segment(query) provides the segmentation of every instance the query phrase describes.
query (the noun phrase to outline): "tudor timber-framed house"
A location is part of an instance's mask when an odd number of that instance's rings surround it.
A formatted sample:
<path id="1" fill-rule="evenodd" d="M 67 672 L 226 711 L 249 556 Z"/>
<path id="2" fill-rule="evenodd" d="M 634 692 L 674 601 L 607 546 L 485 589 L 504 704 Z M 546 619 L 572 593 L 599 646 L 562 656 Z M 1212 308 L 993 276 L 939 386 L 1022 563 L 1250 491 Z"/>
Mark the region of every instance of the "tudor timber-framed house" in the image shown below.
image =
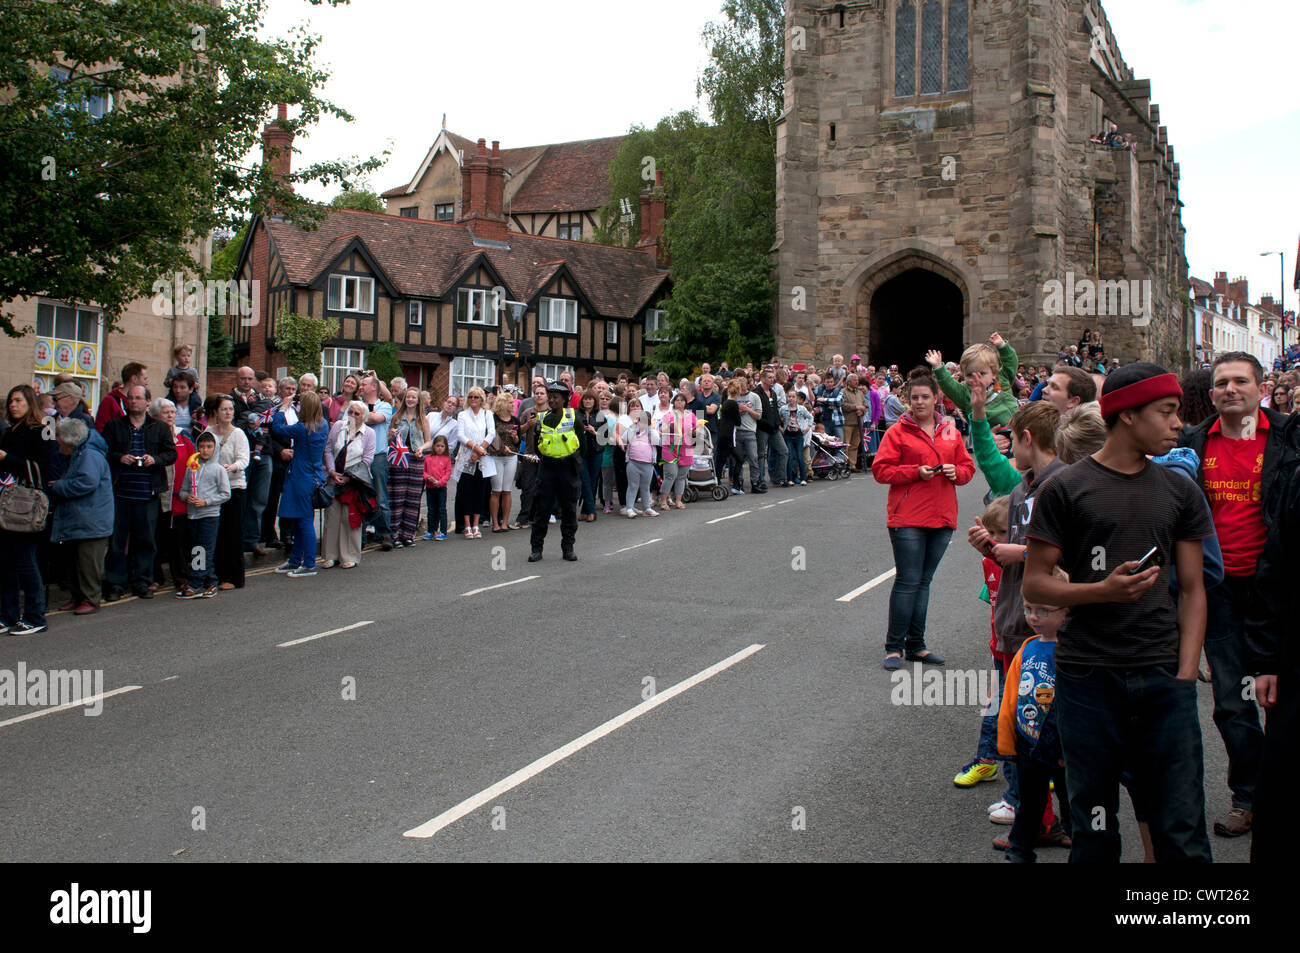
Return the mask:
<path id="1" fill-rule="evenodd" d="M 533 372 L 552 378 L 569 369 L 581 385 L 598 369 L 607 376 L 640 368 L 666 320 L 658 305 L 671 291 L 658 240 L 663 218 L 661 190 L 646 190 L 641 199 L 648 232 L 634 249 L 509 232 L 503 208 L 504 167 L 497 142 L 490 155 L 482 138 L 462 166 L 462 214 L 453 222 L 347 210 L 333 210 L 316 231 L 305 231 L 275 215 L 255 218 L 240 253 L 235 278 L 260 280 L 260 322 L 248 327 L 232 320 L 231 332 L 237 359 L 278 375 L 285 362 L 275 347 L 277 315 L 288 312 L 337 317 L 341 330 L 323 349 L 321 386 L 336 393 L 344 373 L 364 367 L 369 350 L 381 342 L 394 341 L 406 381 L 438 395 L 463 394 L 473 385 L 513 383 L 525 386 Z M 281 146 L 284 131 L 275 122 L 266 127 L 264 141 L 279 148 L 279 169 L 287 175 L 288 149 Z M 522 304 L 522 320 L 512 328 L 513 309 L 505 301 Z"/>
<path id="2" fill-rule="evenodd" d="M 510 232 L 577 240 L 591 236 L 598 224 L 598 212 L 610 200 L 608 173 L 623 137 L 619 136 L 502 150 L 500 154 L 503 173 L 503 210 Z M 464 162 L 475 153 L 476 143 L 442 128 L 410 181 L 383 193 L 389 214 L 440 221 L 458 221 L 465 201 L 462 188 Z"/>

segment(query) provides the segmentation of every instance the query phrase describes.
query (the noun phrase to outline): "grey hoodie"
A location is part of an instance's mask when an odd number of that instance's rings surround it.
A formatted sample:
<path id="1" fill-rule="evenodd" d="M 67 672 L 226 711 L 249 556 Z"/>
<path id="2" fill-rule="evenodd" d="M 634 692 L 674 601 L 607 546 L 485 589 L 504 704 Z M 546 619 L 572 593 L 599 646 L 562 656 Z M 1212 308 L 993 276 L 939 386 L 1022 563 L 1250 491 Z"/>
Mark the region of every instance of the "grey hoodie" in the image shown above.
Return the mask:
<path id="1" fill-rule="evenodd" d="M 182 495 L 187 504 L 187 519 L 192 520 L 218 517 L 221 505 L 230 499 L 231 493 L 229 478 L 223 466 L 218 463 L 215 456 L 205 463 L 201 461 L 197 474 L 197 492 L 192 492 L 194 476 L 190 470 L 185 473 Z M 207 505 L 200 507 L 188 505 L 191 497 L 204 500 Z"/>
<path id="2" fill-rule="evenodd" d="M 994 615 L 994 622 L 999 651 L 1013 656 L 1024 642 L 1035 634 L 1024 617 L 1021 588 L 1024 574 L 1024 562 L 1015 562 L 1003 568 Z M 1026 544 L 1026 531 L 1030 522 L 1034 498 L 1043 485 L 1066 465 L 1055 457 L 1039 471 L 1025 472 L 1021 482 L 1011 492 L 1008 519 L 1008 543 L 1022 545 Z"/>

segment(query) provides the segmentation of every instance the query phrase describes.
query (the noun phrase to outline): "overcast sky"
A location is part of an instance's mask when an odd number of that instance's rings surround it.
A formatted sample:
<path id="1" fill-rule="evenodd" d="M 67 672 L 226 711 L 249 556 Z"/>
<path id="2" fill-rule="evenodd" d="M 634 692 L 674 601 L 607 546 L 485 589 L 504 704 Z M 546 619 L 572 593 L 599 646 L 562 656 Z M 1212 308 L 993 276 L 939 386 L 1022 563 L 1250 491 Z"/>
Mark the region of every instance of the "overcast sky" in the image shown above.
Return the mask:
<path id="1" fill-rule="evenodd" d="M 299 0 L 273 0 L 266 33 L 283 35 L 292 24 L 306 21 L 322 39 L 318 57 L 333 73 L 325 95 L 354 114 L 355 123 L 325 122 L 296 143 L 305 162 L 393 150 L 387 164 L 370 181 L 379 192 L 409 181 L 447 114 L 447 128 L 469 138 L 500 139 L 504 148 L 622 134 L 634 123 L 652 125 L 668 113 L 699 106 L 694 88 L 707 54 L 699 34 L 707 22 L 720 16 L 721 0 L 557 0 L 496 0 L 470 4 L 408 0 L 355 0 L 349 7 L 313 7 Z M 1295 80 L 1295 37 L 1300 36 L 1300 3 L 1295 0 L 1103 0 L 1122 54 L 1139 78 L 1149 78 L 1180 167 L 1190 273 L 1209 282 L 1217 269 L 1250 279 L 1251 298 L 1279 291 L 1278 257 L 1260 258 L 1261 251 L 1285 251 L 1288 310 L 1298 304 L 1291 286 L 1300 227 L 1300 98 Z"/>

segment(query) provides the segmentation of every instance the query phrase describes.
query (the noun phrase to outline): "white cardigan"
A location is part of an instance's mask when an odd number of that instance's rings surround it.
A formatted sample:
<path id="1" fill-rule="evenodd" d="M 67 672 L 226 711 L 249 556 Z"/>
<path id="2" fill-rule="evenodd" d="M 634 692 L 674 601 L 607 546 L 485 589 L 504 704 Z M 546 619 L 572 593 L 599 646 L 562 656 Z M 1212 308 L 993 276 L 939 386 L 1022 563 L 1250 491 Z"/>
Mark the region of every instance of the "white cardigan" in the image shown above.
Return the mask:
<path id="1" fill-rule="evenodd" d="M 235 469 L 228 472 L 230 489 L 246 489 L 245 471 L 250 461 L 250 451 L 247 437 L 239 427 L 233 427 L 231 433 L 223 438 L 209 427 L 218 444 L 217 462 L 224 467 L 234 463 Z"/>
<path id="2" fill-rule="evenodd" d="M 490 443 L 496 438 L 494 414 L 485 409 L 480 409 L 477 413 L 469 410 L 460 411 L 457 417 L 458 428 L 461 441 L 453 470 L 452 481 L 458 481 L 466 466 L 470 463 L 472 453 L 471 444 Z M 486 478 L 496 475 L 496 463 L 490 455 L 481 457 L 478 461 L 479 473 Z"/>

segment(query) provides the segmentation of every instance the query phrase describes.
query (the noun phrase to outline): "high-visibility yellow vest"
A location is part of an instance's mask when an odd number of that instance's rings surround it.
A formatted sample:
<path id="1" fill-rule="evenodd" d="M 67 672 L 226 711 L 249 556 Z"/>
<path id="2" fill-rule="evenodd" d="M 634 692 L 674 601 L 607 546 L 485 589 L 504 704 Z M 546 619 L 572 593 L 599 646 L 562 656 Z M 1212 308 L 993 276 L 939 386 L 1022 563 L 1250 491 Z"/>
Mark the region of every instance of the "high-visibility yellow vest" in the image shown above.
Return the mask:
<path id="1" fill-rule="evenodd" d="M 580 442 L 576 430 L 576 416 L 573 408 L 564 408 L 561 421 L 555 428 L 546 425 L 543 417 L 540 422 L 540 432 L 537 449 L 540 455 L 552 458 L 563 458 L 571 455 L 579 450 Z"/>

